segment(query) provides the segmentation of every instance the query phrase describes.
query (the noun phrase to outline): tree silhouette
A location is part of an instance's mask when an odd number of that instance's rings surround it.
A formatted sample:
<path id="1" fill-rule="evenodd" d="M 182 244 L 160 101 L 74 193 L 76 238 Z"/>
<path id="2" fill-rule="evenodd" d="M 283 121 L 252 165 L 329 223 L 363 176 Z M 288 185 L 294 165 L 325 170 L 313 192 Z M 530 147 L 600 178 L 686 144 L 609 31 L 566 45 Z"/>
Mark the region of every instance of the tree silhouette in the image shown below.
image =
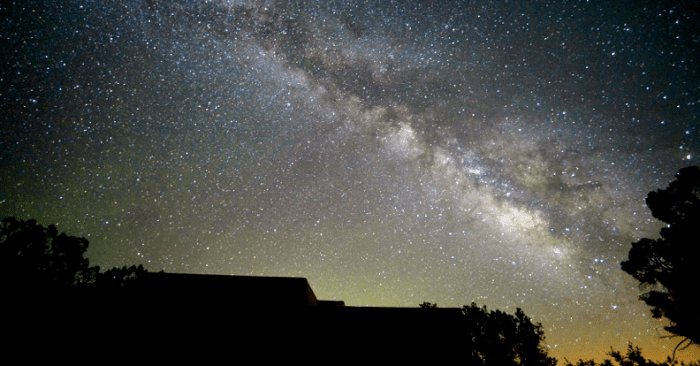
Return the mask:
<path id="1" fill-rule="evenodd" d="M 654 217 L 668 225 L 661 230 L 659 239 L 644 238 L 633 244 L 627 260 L 621 263 L 621 268 L 640 282 L 640 287 L 650 290 L 639 297 L 652 308 L 653 318 L 667 318 L 671 324 L 664 329 L 675 335 L 684 338 L 675 349 L 684 344 L 683 349 L 693 343 L 700 344 L 700 314 L 695 300 L 700 282 L 700 272 L 697 268 L 700 257 L 700 246 L 698 240 L 698 230 L 700 223 L 700 168 L 693 166 L 679 170 L 675 179 L 667 189 L 649 193 L 646 203 Z"/>
<path id="2" fill-rule="evenodd" d="M 36 220 L 19 221 L 11 217 L 3 219 L 0 225 L 0 271 L 2 271 L 2 280 L 6 288 L 57 287 L 89 285 L 95 282 L 99 267 L 89 267 L 89 260 L 83 257 L 89 243 L 86 239 L 67 235 L 63 233 L 59 234 L 55 226 L 51 225 L 47 228 L 37 224 Z"/>
<path id="3" fill-rule="evenodd" d="M 137 285 L 143 278 L 148 271 L 144 269 L 142 265 L 137 266 L 133 265 L 127 268 L 126 266 L 120 268 L 116 267 L 109 270 L 104 273 L 99 275 L 98 280 L 98 285 L 103 288 L 132 287 Z"/>
<path id="4" fill-rule="evenodd" d="M 88 259 L 83 257 L 89 244 L 86 239 L 67 235 L 63 233 L 59 234 L 55 226 L 51 225 L 47 228 L 37 224 L 36 220 L 19 221 L 11 216 L 2 220 L 0 227 L 0 269 L 5 286 L 11 289 L 30 289 L 38 287 L 60 288 L 70 286 L 87 286 L 104 288 L 133 287 L 149 272 L 141 265 L 121 268 L 115 267 L 101 274 L 98 266 L 90 267 Z"/>
<path id="5" fill-rule="evenodd" d="M 474 303 L 469 306 L 464 306 L 462 310 L 464 316 L 466 339 L 465 349 L 471 350 L 467 364 L 504 365 L 556 365 L 556 359 L 548 356 L 542 343 L 545 338 L 541 323 L 534 324 L 519 307 L 514 316 L 498 310 L 489 312 L 485 306 L 481 308 Z"/>

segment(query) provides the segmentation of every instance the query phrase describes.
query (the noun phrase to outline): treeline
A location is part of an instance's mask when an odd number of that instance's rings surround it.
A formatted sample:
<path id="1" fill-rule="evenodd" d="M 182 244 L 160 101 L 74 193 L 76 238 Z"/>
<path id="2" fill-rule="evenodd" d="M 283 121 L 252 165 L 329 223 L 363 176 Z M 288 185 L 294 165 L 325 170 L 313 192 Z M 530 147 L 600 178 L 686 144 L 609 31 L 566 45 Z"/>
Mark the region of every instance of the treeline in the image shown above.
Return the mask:
<path id="1" fill-rule="evenodd" d="M 129 287 L 136 284 L 147 272 L 142 265 L 110 269 L 102 273 L 98 266 L 90 266 L 88 259 L 84 257 L 88 247 L 87 239 L 59 234 L 54 224 L 44 228 L 34 220 L 21 221 L 11 217 L 3 219 L 0 225 L 0 270 L 4 272 L 1 277 L 6 289 L 20 291 L 28 289 L 97 288 L 103 289 Z M 542 325 L 534 322 L 519 308 L 515 314 L 508 314 L 499 310 L 492 310 L 472 304 L 462 308 L 462 316 L 456 325 L 460 328 L 460 346 L 468 364 L 491 365 L 530 365 L 557 366 L 557 360 L 548 355 Z M 639 348 L 630 345 L 625 354 L 614 350 L 608 354 L 611 358 L 597 365 L 593 360 L 574 363 L 565 360 L 564 366 L 658 366 L 687 365 L 668 358 L 665 362 L 657 363 L 644 359 Z M 418 306 L 427 309 L 437 309 L 437 305 L 425 302 Z M 700 366 L 699 362 L 692 362 L 686 366 Z"/>
<path id="2" fill-rule="evenodd" d="M 2 220 L 0 227 L 0 270 L 2 274 L 0 279 L 7 290 L 16 290 L 26 288 L 97 287 L 117 287 L 126 286 L 137 281 L 146 271 L 142 265 L 126 267 L 116 267 L 101 273 L 99 266 L 89 266 L 89 260 L 84 256 L 89 244 L 86 239 L 59 233 L 54 225 L 44 227 L 35 220 L 24 221 L 9 217 Z"/>
<path id="3" fill-rule="evenodd" d="M 558 365 L 557 361 L 546 355 L 543 343 L 545 339 L 541 324 L 535 324 L 518 308 L 515 315 L 507 314 L 500 311 L 488 311 L 485 306 L 480 308 L 474 302 L 469 306 L 463 307 L 463 313 L 469 319 L 466 326 L 467 334 L 466 339 L 471 341 L 465 349 L 472 350 L 468 364 L 495 365 Z M 563 366 L 700 366 L 700 362 L 692 362 L 688 364 L 674 360 L 669 356 L 666 361 L 658 363 L 647 359 L 643 356 L 641 348 L 629 343 L 626 353 L 612 350 L 606 355 L 611 357 L 598 364 L 593 360 L 579 360 L 574 363 L 565 359 Z M 427 309 L 436 309 L 438 304 L 425 302 L 418 306 Z"/>

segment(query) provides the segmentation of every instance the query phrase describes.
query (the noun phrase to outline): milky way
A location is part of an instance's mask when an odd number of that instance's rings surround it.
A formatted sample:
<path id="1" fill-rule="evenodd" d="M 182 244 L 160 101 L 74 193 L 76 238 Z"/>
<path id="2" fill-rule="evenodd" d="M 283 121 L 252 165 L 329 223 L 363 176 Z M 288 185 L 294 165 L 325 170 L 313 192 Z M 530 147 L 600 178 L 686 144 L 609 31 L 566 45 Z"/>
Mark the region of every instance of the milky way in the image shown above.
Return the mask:
<path id="1" fill-rule="evenodd" d="M 348 305 L 415 306 L 427 300 L 444 307 L 476 303 L 513 313 L 517 307 L 544 326 L 552 355 L 601 359 L 611 345 L 621 350 L 631 341 L 656 358 L 670 354 L 676 340 L 661 339 L 663 322 L 652 320 L 634 280 L 618 268 L 634 241 L 657 235 L 660 224 L 653 220 L 643 201 L 649 191 L 666 187 L 678 169 L 695 164 L 699 146 L 698 10 L 673 1 L 607 2 L 585 1 L 400 2 L 390 1 L 106 1 L 24 1 L 2 7 L 0 214 L 57 225 L 61 231 L 90 239 L 89 260 L 103 268 L 143 263 L 151 271 L 307 277 L 318 298 L 344 300 Z"/>

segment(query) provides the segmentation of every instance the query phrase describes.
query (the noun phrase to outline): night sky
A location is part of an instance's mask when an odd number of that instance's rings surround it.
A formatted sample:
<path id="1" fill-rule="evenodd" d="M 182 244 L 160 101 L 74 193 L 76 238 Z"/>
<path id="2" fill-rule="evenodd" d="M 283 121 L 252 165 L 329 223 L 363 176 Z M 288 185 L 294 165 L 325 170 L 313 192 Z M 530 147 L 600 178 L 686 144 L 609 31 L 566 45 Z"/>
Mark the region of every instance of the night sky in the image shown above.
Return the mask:
<path id="1" fill-rule="evenodd" d="M 619 269 L 633 242 L 643 237 L 657 237 L 661 223 L 653 219 L 643 200 L 649 191 L 666 188 L 679 168 L 696 164 L 700 155 L 700 16 L 692 1 L 217 1 L 20 1 L 0 7 L 0 120 L 0 216 L 35 220 L 91 241 L 86 257 L 103 269 L 140 263 L 152 271 L 306 277 L 318 298 L 343 300 L 348 305 L 416 307 L 425 300 L 446 307 L 475 303 L 513 313 L 518 306 L 545 329 L 550 355 L 600 360 L 611 347 L 622 350 L 632 341 L 655 360 L 669 355 L 679 339 L 662 339 L 664 322 L 652 319 L 635 280 Z M 685 352 L 686 359 L 700 358 L 700 347 Z"/>

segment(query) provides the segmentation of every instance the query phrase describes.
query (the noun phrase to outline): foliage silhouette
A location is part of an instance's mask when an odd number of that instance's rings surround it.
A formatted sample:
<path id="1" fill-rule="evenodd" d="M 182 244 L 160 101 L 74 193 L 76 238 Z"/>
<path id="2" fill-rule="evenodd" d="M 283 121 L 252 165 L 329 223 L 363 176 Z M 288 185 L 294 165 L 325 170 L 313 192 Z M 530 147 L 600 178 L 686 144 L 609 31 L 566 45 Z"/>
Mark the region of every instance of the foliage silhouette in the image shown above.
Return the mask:
<path id="1" fill-rule="evenodd" d="M 99 266 L 90 267 L 88 259 L 83 257 L 88 248 L 89 243 L 86 239 L 67 235 L 63 233 L 59 234 L 55 226 L 51 225 L 47 228 L 37 224 L 36 220 L 19 221 L 11 216 L 2 220 L 0 227 L 0 269 L 6 288 L 15 289 L 78 287 L 92 287 L 109 288 L 135 286 L 147 271 L 142 265 L 120 268 L 116 267 L 101 274 Z"/>
<path id="2" fill-rule="evenodd" d="M 613 360 L 607 359 L 598 365 L 592 360 L 587 361 L 579 360 L 577 363 L 573 364 L 567 360 L 563 366 L 673 366 L 677 365 L 682 366 L 700 366 L 697 362 L 692 362 L 688 364 L 681 362 L 675 361 L 668 357 L 666 361 L 659 363 L 654 362 L 650 360 L 646 360 L 641 353 L 641 349 L 630 344 L 628 344 L 627 353 L 623 355 L 621 352 L 612 350 L 607 354 L 613 358 Z M 616 363 L 611 362 L 614 360 Z"/>
<path id="3" fill-rule="evenodd" d="M 472 350 L 467 355 L 467 364 L 496 365 L 548 365 L 552 366 L 556 365 L 556 359 L 548 356 L 542 343 L 545 339 L 544 332 L 540 323 L 534 324 L 519 307 L 514 315 L 508 314 L 499 310 L 490 311 L 485 307 L 478 307 L 475 303 L 462 307 L 463 320 L 464 324 L 461 329 L 464 335 L 464 350 Z M 429 303 L 422 303 L 421 308 L 435 308 Z"/>
<path id="4" fill-rule="evenodd" d="M 37 224 L 36 220 L 20 221 L 10 217 L 2 220 L 0 227 L 0 266 L 6 288 L 47 287 L 53 288 L 71 286 L 91 285 L 95 283 L 100 267 L 89 267 L 89 260 L 83 257 L 89 242 L 85 239 L 67 235 L 63 233 L 59 234 L 55 226 L 51 225 L 47 228 Z"/>
<path id="5" fill-rule="evenodd" d="M 700 224 L 700 168 L 692 166 L 680 170 L 667 189 L 649 193 L 646 203 L 654 217 L 668 225 L 661 230 L 659 239 L 644 238 L 633 244 L 628 256 L 628 260 L 621 263 L 621 268 L 640 282 L 640 287 L 650 290 L 639 297 L 652 308 L 653 318 L 667 318 L 671 324 L 664 329 L 675 335 L 683 338 L 676 348 L 684 348 L 694 343 L 700 343 L 700 317 L 695 300 L 700 280 L 700 273 L 697 269 L 700 252 L 697 231 Z"/>
<path id="6" fill-rule="evenodd" d="M 127 268 L 126 266 L 120 268 L 116 267 L 109 270 L 104 273 L 99 275 L 98 285 L 105 288 L 130 287 L 137 286 L 144 276 L 148 271 L 144 269 L 142 265 L 137 266 L 133 265 Z"/>

